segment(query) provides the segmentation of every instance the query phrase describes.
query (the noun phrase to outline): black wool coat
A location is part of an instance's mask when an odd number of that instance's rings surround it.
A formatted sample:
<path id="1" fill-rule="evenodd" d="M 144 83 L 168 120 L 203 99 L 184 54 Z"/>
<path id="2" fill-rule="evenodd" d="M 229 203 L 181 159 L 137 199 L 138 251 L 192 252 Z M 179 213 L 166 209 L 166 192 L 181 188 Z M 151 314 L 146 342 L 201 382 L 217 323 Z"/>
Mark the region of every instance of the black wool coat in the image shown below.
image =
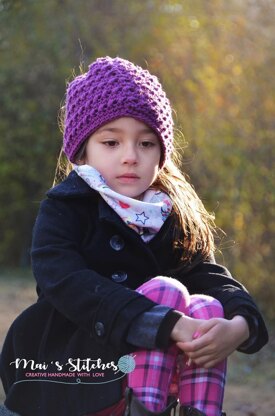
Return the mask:
<path id="1" fill-rule="evenodd" d="M 148 243 L 144 243 L 137 233 L 128 227 L 94 190 L 90 187 L 73 171 L 66 180 L 49 191 L 46 198 L 42 203 L 33 231 L 32 265 L 37 284 L 38 301 L 22 313 L 11 326 L 6 338 L 0 360 L 0 372 L 7 397 L 5 403 L 7 407 L 23 416 L 83 416 L 111 406 L 122 398 L 123 372 L 115 372 L 113 368 L 102 368 L 101 364 L 112 363 L 117 364 L 120 357 L 133 351 L 134 347 L 127 342 L 127 334 L 134 320 L 157 304 L 135 292 L 136 288 L 152 277 L 160 275 L 175 277 L 185 285 L 191 294 L 202 293 L 214 296 L 222 303 L 226 319 L 238 314 L 245 316 L 253 333 L 252 341 L 242 348 L 244 352 L 251 353 L 261 348 L 267 341 L 267 331 L 259 310 L 248 293 L 240 283 L 233 279 L 228 270 L 211 260 L 199 263 L 186 272 L 170 272 L 177 267 L 177 255 L 173 249 L 171 218 L 167 219 L 159 233 Z M 32 360 L 44 367 L 30 368 L 32 362 L 23 362 L 16 368 L 15 362 L 17 358 Z M 90 370 L 86 367 L 88 358 L 98 365 L 97 369 Z M 94 373 L 101 373 L 101 379 L 95 379 Z M 74 377 L 70 379 L 67 373 L 74 373 Z M 91 376 L 82 376 L 84 371 Z"/>

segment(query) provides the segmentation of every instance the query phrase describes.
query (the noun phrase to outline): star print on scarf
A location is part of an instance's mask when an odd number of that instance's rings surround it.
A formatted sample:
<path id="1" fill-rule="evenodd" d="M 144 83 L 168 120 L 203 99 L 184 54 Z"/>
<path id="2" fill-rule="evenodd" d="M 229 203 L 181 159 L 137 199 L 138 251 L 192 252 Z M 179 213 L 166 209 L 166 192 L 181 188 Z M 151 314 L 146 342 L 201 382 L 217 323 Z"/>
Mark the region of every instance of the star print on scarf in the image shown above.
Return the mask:
<path id="1" fill-rule="evenodd" d="M 145 213 L 143 212 L 140 214 L 136 214 L 136 221 L 139 222 L 140 222 L 145 225 L 146 221 L 149 220 L 149 217 L 146 217 Z"/>
<path id="2" fill-rule="evenodd" d="M 143 200 L 139 200 L 125 196 L 114 191 L 109 187 L 101 174 L 94 168 L 88 165 L 75 165 L 74 169 L 79 176 L 93 189 L 100 193 L 101 196 L 108 204 L 121 218 L 128 226 L 138 233 L 145 242 L 149 242 L 160 229 L 172 210 L 172 201 L 166 193 L 152 188 L 150 188 L 144 193 Z"/>

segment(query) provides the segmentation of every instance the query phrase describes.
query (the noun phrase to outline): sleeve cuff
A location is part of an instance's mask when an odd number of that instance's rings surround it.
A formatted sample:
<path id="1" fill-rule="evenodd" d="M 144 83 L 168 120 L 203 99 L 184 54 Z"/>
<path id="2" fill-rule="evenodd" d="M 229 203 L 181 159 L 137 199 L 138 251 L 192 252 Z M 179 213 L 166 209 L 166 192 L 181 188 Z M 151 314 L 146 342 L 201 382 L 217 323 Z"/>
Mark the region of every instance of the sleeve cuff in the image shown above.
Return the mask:
<path id="1" fill-rule="evenodd" d="M 136 347 L 149 349 L 162 348 L 169 344 L 170 334 L 175 323 L 181 315 L 176 313 L 173 309 L 163 305 L 156 305 L 148 311 L 144 312 L 133 321 L 127 335 L 127 342 Z M 173 317 L 175 313 L 176 317 Z M 169 333 L 170 326 L 171 328 Z"/>
<path id="2" fill-rule="evenodd" d="M 249 335 L 248 339 L 237 348 L 237 351 L 241 352 L 245 352 L 252 346 L 253 346 L 257 339 L 259 330 L 258 320 L 253 316 L 249 314 L 244 311 L 241 310 L 236 313 L 231 315 L 230 318 L 232 318 L 237 315 L 243 316 L 246 320 L 248 324 L 249 330 Z"/>
<path id="3" fill-rule="evenodd" d="M 167 349 L 168 347 L 171 343 L 171 338 L 170 338 L 172 330 L 174 327 L 176 323 L 181 317 L 183 314 L 175 310 L 171 309 L 166 315 L 162 321 L 158 331 L 156 342 L 157 348 L 163 349 Z"/>

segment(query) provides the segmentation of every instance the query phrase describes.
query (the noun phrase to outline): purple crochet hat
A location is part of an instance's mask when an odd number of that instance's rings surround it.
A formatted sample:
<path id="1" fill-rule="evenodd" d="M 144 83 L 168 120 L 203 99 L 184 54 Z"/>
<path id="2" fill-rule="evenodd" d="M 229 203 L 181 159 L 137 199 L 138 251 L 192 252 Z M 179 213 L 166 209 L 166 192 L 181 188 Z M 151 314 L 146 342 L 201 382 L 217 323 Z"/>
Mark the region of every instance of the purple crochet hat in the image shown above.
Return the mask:
<path id="1" fill-rule="evenodd" d="M 162 148 L 160 166 L 161 168 L 172 153 L 173 131 L 173 123 L 171 107 L 168 99 L 157 77 L 152 75 L 147 71 L 126 60 L 119 58 L 102 57 L 98 59 L 89 66 L 88 72 L 75 78 L 67 87 L 65 110 L 64 151 L 70 161 L 75 162 L 74 158 L 82 143 L 93 133 L 104 124 L 121 117 L 132 117 L 146 124 L 158 135 Z"/>

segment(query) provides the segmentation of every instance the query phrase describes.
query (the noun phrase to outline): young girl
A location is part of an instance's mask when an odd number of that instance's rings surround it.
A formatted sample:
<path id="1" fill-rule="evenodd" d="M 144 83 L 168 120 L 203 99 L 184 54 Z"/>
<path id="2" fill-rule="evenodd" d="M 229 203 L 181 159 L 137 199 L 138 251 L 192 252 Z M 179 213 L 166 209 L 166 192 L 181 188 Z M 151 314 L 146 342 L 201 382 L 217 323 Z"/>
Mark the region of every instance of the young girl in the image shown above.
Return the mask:
<path id="1" fill-rule="evenodd" d="M 258 351 L 268 340 L 266 328 L 258 308 L 244 287 L 223 267 L 215 263 L 213 233 L 215 229 L 213 220 L 190 185 L 172 160 L 173 126 L 170 104 L 157 78 L 141 68 L 123 59 L 106 57 L 97 59 L 85 74 L 78 76 L 68 85 L 65 109 L 64 152 L 74 168 L 64 181 L 47 192 L 47 199 L 42 202 L 33 233 L 32 264 L 37 284 L 38 301 L 19 316 L 9 330 L 1 355 L 1 375 L 6 394 L 6 408 L 23 416 L 111 416 L 170 415 L 175 403 L 169 401 L 169 395 L 178 395 L 182 415 L 220 416 L 222 412 L 226 359 L 235 349 L 249 354 Z"/>

